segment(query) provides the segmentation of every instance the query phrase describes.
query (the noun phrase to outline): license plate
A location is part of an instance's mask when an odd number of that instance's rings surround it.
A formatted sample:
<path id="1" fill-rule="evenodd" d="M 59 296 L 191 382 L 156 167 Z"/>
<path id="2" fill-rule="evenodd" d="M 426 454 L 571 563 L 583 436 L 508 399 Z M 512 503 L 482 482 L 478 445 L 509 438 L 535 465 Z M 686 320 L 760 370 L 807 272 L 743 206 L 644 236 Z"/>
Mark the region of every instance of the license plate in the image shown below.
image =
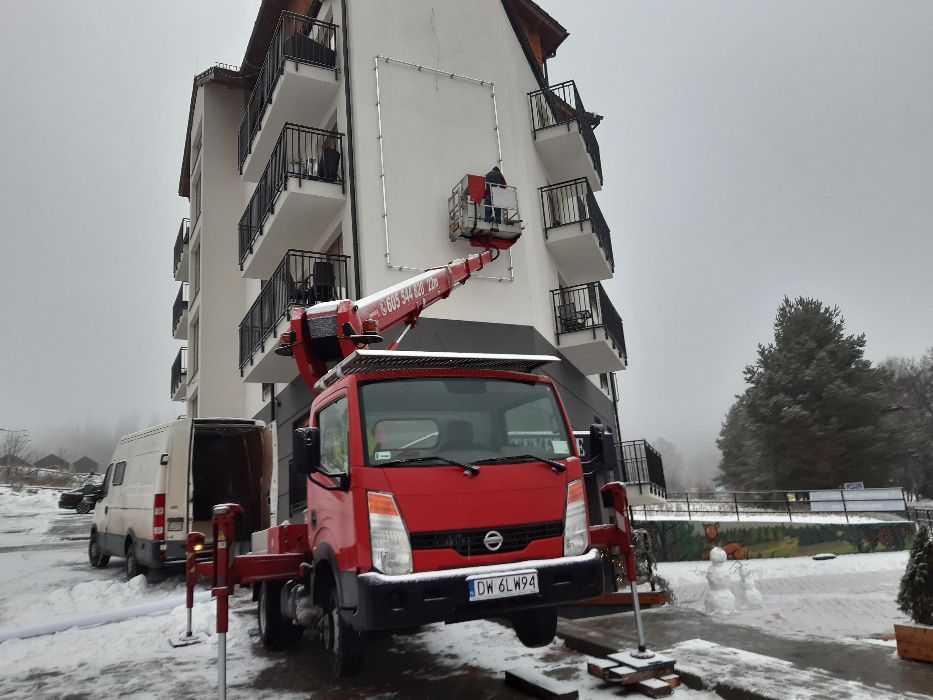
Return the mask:
<path id="1" fill-rule="evenodd" d="M 536 570 L 526 570 L 502 575 L 494 575 L 479 577 L 472 577 L 467 580 L 470 602 L 475 602 L 501 598 L 533 594 L 538 592 L 538 574 Z"/>

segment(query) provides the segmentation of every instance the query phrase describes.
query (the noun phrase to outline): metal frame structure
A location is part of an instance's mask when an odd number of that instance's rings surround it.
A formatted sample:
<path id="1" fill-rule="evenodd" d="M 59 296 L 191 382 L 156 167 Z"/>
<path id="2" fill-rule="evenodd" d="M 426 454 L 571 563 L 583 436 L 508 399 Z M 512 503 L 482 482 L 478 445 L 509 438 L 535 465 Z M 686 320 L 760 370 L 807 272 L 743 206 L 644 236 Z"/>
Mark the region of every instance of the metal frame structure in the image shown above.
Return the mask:
<path id="1" fill-rule="evenodd" d="M 489 86 L 491 94 L 497 150 L 497 165 L 501 168 L 503 164 L 501 142 L 499 132 L 499 122 L 495 86 L 493 82 L 413 63 L 398 59 L 377 55 L 374 60 L 377 118 L 377 137 L 379 145 L 379 168 L 381 183 L 385 245 L 386 268 L 401 271 L 422 272 L 423 268 L 392 264 L 390 241 L 388 208 L 387 204 L 385 163 L 383 143 L 384 139 L 379 71 L 379 62 L 406 67 L 415 70 L 449 78 L 453 80 L 463 80 L 484 87 Z M 515 281 L 514 262 L 510 251 L 508 251 L 508 277 L 498 277 L 487 275 L 474 275 L 478 279 L 485 279 L 500 282 L 511 282 Z"/>

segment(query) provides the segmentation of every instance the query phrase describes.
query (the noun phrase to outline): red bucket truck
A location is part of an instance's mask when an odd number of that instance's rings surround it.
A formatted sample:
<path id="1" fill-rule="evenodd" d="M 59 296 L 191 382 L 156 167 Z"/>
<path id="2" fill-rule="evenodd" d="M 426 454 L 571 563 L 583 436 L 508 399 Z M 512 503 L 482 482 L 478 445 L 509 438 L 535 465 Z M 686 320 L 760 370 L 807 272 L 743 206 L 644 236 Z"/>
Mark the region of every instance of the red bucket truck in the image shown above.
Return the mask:
<path id="1" fill-rule="evenodd" d="M 197 563 L 204 535 L 189 535 L 188 591 L 200 573 L 209 577 L 218 603 L 218 636 L 222 656 L 227 628 L 227 599 L 238 583 L 257 586 L 260 637 L 267 647 L 282 647 L 294 642 L 309 628 L 321 635 L 337 676 L 351 675 L 362 667 L 365 638 L 372 633 L 399 631 L 427 623 L 502 617 L 509 619 L 520 641 L 531 647 L 549 644 L 556 632 L 556 605 L 597 597 L 604 591 L 604 562 L 596 544 L 629 552 L 624 488 L 615 484 L 616 525 L 589 528 L 582 464 L 566 413 L 553 381 L 535 370 L 558 358 L 542 356 L 408 352 L 368 349 L 388 329 L 404 324 L 403 336 L 427 306 L 443 298 L 496 257 L 500 251 L 478 239 L 485 251 L 427 272 L 359 301 L 341 300 L 293 310 L 289 332 L 282 337 L 276 352 L 294 357 L 303 378 L 314 391 L 309 427 L 295 431 L 293 468 L 303 476 L 308 490 L 305 523 L 278 525 L 252 535 L 252 553 L 235 555 L 227 545 L 243 538 L 237 531 L 241 508 L 233 503 L 214 507 L 213 559 Z"/>

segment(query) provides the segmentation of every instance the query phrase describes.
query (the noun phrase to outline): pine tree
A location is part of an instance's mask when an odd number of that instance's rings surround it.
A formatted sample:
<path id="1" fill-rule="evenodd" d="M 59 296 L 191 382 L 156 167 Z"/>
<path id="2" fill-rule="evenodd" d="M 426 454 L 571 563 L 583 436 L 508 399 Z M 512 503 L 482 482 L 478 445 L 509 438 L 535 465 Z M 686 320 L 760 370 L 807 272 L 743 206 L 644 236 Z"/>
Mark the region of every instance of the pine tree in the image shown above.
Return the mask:
<path id="1" fill-rule="evenodd" d="M 744 370 L 747 387 L 727 414 L 718 444 L 722 452 L 720 481 L 736 488 L 778 489 L 791 487 L 805 489 L 837 487 L 846 481 L 863 481 L 870 486 L 884 486 L 890 479 L 886 464 L 898 438 L 884 418 L 890 407 L 885 387 L 890 375 L 864 358 L 865 335 L 846 335 L 841 311 L 814 299 L 800 298 L 792 301 L 786 297 L 778 310 L 774 326 L 774 342 L 759 346 L 757 362 Z"/>
<path id="2" fill-rule="evenodd" d="M 933 538 L 927 528 L 923 526 L 918 533 L 912 546 L 904 576 L 902 578 L 897 599 L 899 609 L 910 616 L 916 624 L 933 625 Z"/>

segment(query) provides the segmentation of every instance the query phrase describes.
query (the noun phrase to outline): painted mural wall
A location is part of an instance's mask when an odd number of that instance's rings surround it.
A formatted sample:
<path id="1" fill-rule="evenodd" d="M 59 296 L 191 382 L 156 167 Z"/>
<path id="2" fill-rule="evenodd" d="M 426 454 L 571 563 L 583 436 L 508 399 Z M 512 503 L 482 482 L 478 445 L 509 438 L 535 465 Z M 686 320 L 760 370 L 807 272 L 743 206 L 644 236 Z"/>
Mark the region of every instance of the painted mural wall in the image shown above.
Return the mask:
<path id="1" fill-rule="evenodd" d="M 839 524 L 799 524 L 775 522 L 727 523 L 653 520 L 635 522 L 634 526 L 648 531 L 652 541 L 654 555 L 657 561 L 687 561 L 708 559 L 710 550 L 715 546 L 723 547 L 730 559 L 747 559 L 804 556 L 812 556 L 819 553 L 847 554 L 868 552 L 905 550 L 911 546 L 916 530 L 915 523 L 903 521 L 887 523 Z"/>

